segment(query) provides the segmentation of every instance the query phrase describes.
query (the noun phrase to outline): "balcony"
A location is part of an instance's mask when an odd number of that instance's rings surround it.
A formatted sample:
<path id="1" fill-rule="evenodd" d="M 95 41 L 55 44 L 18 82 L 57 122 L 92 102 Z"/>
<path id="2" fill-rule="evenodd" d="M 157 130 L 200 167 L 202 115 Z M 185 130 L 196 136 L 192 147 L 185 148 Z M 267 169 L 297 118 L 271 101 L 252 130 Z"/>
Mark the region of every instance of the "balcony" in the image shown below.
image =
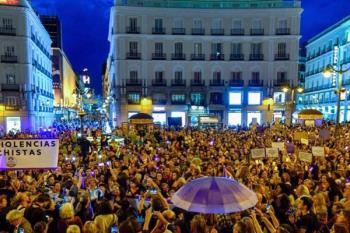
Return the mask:
<path id="1" fill-rule="evenodd" d="M 186 32 L 185 28 L 172 28 L 172 34 L 175 35 L 185 35 L 186 33 Z"/>
<path id="2" fill-rule="evenodd" d="M 14 28 L 0 27 L 0 35 L 4 35 L 15 36 L 16 34 L 16 29 Z"/>
<path id="3" fill-rule="evenodd" d="M 262 54 L 250 54 L 250 58 L 249 56 L 250 61 L 260 61 L 264 60 L 264 55 Z"/>
<path id="4" fill-rule="evenodd" d="M 152 82 L 152 86 L 166 86 L 167 84 L 166 80 L 164 79 L 153 79 Z"/>
<path id="5" fill-rule="evenodd" d="M 131 53 L 127 53 L 126 56 L 127 59 L 141 59 L 141 53 L 133 52 Z"/>
<path id="6" fill-rule="evenodd" d="M 264 35 L 264 29 L 260 28 L 262 29 L 250 29 L 250 35 L 255 35 L 253 36 L 260 35 Z"/>
<path id="7" fill-rule="evenodd" d="M 244 86 L 244 80 L 237 80 L 231 79 L 229 82 L 229 86 L 234 87 L 240 87 Z"/>
<path id="8" fill-rule="evenodd" d="M 210 86 L 224 86 L 224 80 L 218 79 L 214 79 L 210 80 Z"/>
<path id="9" fill-rule="evenodd" d="M 19 91 L 20 89 L 20 88 L 19 84 L 1 84 L 1 91 Z"/>
<path id="10" fill-rule="evenodd" d="M 244 54 L 230 54 L 230 60 L 238 61 L 239 60 L 244 60 Z"/>
<path id="11" fill-rule="evenodd" d="M 1 55 L 1 62 L 4 63 L 17 63 L 18 61 L 17 56 L 11 55 Z"/>
<path id="12" fill-rule="evenodd" d="M 240 36 L 245 34 L 244 29 L 238 28 L 234 28 L 236 29 L 231 29 L 231 35 L 236 36 Z"/>
<path id="13" fill-rule="evenodd" d="M 205 54 L 191 54 L 191 60 L 205 60 Z"/>
<path id="14" fill-rule="evenodd" d="M 204 35 L 205 33 L 205 29 L 203 28 L 192 28 L 192 35 Z"/>
<path id="15" fill-rule="evenodd" d="M 288 87 L 290 86 L 291 80 L 285 79 L 283 80 L 274 80 L 274 81 L 273 83 L 275 87 L 284 87 L 284 86 Z"/>
<path id="16" fill-rule="evenodd" d="M 252 87 L 262 87 L 263 85 L 263 80 L 249 80 L 249 81 L 248 85 Z"/>
<path id="17" fill-rule="evenodd" d="M 276 35 L 290 35 L 290 28 L 277 28 L 275 32 Z"/>
<path id="18" fill-rule="evenodd" d="M 191 86 L 204 86 L 205 84 L 205 80 L 193 80 L 192 78 L 191 82 Z"/>
<path id="19" fill-rule="evenodd" d="M 224 54 L 218 53 L 214 53 L 216 54 L 211 54 L 210 57 L 211 60 L 224 60 Z"/>
<path id="20" fill-rule="evenodd" d="M 186 86 L 186 80 L 180 79 L 175 79 L 171 80 L 171 86 Z"/>
<path id="21" fill-rule="evenodd" d="M 186 60 L 186 55 L 182 53 L 174 53 L 176 54 L 172 54 L 172 60 Z"/>
<path id="22" fill-rule="evenodd" d="M 176 101 L 172 100 L 171 103 L 173 105 L 185 105 L 186 103 L 186 101 L 184 100 L 178 100 Z"/>
<path id="23" fill-rule="evenodd" d="M 224 35 L 224 29 L 211 29 L 211 35 Z"/>
<path id="24" fill-rule="evenodd" d="M 126 33 L 131 34 L 139 34 L 140 32 L 140 27 L 126 27 Z"/>
<path id="25" fill-rule="evenodd" d="M 152 60 L 166 60 L 166 54 L 164 53 L 152 53 Z"/>
<path id="26" fill-rule="evenodd" d="M 155 27 L 153 28 L 152 29 L 152 34 L 165 34 L 166 33 L 166 29 L 163 27 L 157 28 L 159 27 Z"/>
<path id="27" fill-rule="evenodd" d="M 275 54 L 275 60 L 289 60 L 290 58 L 289 54 Z"/>
<path id="28" fill-rule="evenodd" d="M 142 86 L 142 80 L 140 79 L 127 79 L 126 81 L 126 85 L 129 86 Z"/>
<path id="29" fill-rule="evenodd" d="M 153 99 L 153 104 L 158 105 L 166 105 L 167 104 L 167 100 L 165 99 Z"/>

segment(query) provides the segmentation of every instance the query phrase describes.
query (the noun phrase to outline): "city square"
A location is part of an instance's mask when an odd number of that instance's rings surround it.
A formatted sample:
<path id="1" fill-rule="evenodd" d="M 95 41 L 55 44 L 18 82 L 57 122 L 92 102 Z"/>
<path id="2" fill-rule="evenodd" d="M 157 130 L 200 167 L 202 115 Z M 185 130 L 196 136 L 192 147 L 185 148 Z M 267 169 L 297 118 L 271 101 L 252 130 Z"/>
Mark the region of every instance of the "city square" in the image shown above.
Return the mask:
<path id="1" fill-rule="evenodd" d="M 0 233 L 244 233 L 350 233 L 350 92 L 350 3 L 345 0 L 334 1 L 284 0 L 62 0 L 0 0 Z"/>

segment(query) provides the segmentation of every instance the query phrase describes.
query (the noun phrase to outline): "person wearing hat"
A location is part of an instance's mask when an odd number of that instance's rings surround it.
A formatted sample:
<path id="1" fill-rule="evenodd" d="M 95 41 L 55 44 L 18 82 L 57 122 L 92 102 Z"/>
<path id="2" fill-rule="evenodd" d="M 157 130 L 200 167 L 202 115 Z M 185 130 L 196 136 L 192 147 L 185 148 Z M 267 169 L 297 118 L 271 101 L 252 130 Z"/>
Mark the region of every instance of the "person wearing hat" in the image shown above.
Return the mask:
<path id="1" fill-rule="evenodd" d="M 24 218 L 23 212 L 22 212 L 18 210 L 11 210 L 6 216 L 6 220 L 10 223 L 13 228 L 14 229 L 10 232 L 19 233 L 23 233 L 21 232 L 28 233 L 32 233 L 33 231 L 31 225 L 28 220 Z"/>

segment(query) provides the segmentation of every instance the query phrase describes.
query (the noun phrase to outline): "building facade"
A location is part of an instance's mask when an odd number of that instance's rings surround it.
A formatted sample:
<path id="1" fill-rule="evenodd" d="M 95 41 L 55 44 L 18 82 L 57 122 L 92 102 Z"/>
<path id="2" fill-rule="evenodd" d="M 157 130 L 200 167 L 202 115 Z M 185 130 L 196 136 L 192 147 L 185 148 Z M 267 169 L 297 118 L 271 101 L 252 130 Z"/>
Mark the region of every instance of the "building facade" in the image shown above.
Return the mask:
<path id="1" fill-rule="evenodd" d="M 0 114 L 0 124 L 3 130 L 9 131 L 13 129 L 20 130 L 36 130 L 42 127 L 47 127 L 51 125 L 54 119 L 53 112 L 53 99 L 51 49 L 51 39 L 41 22 L 29 3 L 24 0 L 3 0 L 0 5 L 0 53 L 1 57 L 0 62 L 0 99 L 1 103 Z"/>
<path id="2" fill-rule="evenodd" d="M 215 115 L 223 125 L 247 125 L 255 121 L 260 124 L 264 122 L 271 122 L 275 117 L 283 118 L 285 114 L 285 102 L 289 95 L 282 91 L 282 87 L 297 85 L 298 73 L 301 6 L 299 1 L 236 1 L 232 0 L 220 1 L 197 1 L 121 0 L 116 0 L 111 12 L 109 33 L 110 49 L 107 70 L 109 78 L 110 116 L 116 125 L 126 122 L 130 116 L 138 112 L 147 112 L 153 116 L 155 122 L 166 124 L 169 117 L 181 117 L 183 125 L 198 125 L 199 116 Z M 264 98 L 274 98 L 274 106 L 263 106 Z"/>
<path id="3" fill-rule="evenodd" d="M 338 88 L 339 82 L 339 78 L 338 74 L 334 74 L 330 77 L 324 77 L 323 72 L 327 65 L 335 65 L 338 69 L 341 65 L 345 69 L 350 66 L 350 15 L 309 40 L 306 46 L 306 61 L 305 84 L 304 93 L 297 98 L 297 110 L 308 109 L 316 109 L 322 112 L 326 120 L 336 120 L 337 104 L 337 96 L 336 91 Z M 343 88 L 343 93 L 341 97 L 340 118 L 341 121 L 350 121 L 350 109 L 349 105 L 350 95 L 350 77 L 349 73 L 344 73 L 342 83 Z"/>

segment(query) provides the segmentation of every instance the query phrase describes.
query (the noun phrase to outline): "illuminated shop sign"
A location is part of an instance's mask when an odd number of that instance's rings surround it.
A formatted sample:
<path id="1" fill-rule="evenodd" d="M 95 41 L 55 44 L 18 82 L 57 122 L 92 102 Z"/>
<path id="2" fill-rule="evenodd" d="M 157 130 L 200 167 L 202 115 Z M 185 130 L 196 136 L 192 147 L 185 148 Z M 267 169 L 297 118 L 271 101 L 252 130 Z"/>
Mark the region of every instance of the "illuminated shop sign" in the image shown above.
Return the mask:
<path id="1" fill-rule="evenodd" d="M 0 4 L 11 5 L 18 5 L 19 4 L 19 0 L 0 0 Z"/>

